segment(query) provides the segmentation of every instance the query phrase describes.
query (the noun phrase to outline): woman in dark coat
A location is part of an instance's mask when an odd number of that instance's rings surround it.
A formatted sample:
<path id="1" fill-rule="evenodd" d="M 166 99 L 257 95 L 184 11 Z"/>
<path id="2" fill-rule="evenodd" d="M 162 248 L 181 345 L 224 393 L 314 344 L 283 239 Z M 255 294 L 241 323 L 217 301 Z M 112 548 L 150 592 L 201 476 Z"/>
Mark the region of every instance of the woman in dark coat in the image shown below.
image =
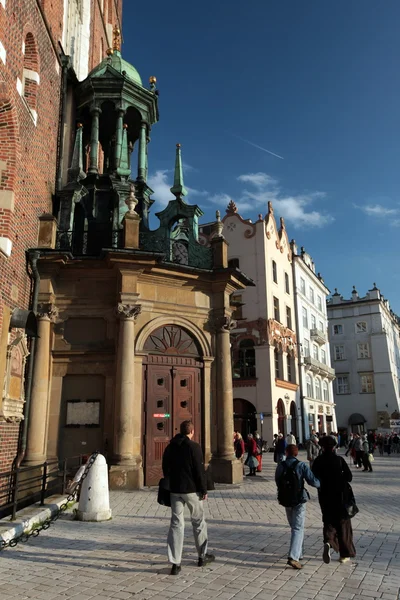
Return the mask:
<path id="1" fill-rule="evenodd" d="M 352 474 L 345 460 L 335 453 L 336 440 L 331 436 L 326 436 L 319 441 L 323 451 L 315 460 L 312 467 L 312 471 L 319 480 L 321 484 L 318 494 L 322 514 L 324 543 L 323 560 L 327 564 L 331 561 L 331 548 L 340 555 L 339 561 L 344 563 L 356 556 L 356 552 L 353 541 L 353 534 L 351 521 L 347 514 L 345 507 L 345 500 L 348 484 L 352 479 Z"/>
<path id="2" fill-rule="evenodd" d="M 250 471 L 247 476 L 256 476 L 256 470 L 258 465 L 257 456 L 258 451 L 256 442 L 252 434 L 248 434 L 247 444 L 247 448 L 248 454 L 245 464 L 249 467 Z"/>

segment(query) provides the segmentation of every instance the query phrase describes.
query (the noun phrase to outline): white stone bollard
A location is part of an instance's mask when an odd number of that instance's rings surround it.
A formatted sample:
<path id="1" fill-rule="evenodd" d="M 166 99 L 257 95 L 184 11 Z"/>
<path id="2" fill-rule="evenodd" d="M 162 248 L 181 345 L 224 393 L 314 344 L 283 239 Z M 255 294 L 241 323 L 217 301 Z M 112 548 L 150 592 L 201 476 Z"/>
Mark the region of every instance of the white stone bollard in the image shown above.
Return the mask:
<path id="1" fill-rule="evenodd" d="M 111 519 L 111 511 L 109 503 L 108 470 L 106 461 L 104 456 L 99 454 L 90 469 L 82 485 L 79 503 L 79 507 L 76 513 L 76 519 L 83 521 L 103 521 Z"/>

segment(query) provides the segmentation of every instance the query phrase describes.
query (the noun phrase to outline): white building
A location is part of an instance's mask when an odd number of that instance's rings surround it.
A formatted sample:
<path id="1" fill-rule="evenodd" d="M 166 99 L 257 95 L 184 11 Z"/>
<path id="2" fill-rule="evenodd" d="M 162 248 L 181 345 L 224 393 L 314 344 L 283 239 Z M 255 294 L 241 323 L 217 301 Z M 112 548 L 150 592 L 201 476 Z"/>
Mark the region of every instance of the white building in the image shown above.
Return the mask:
<path id="1" fill-rule="evenodd" d="M 389 301 L 385 299 L 375 284 L 373 288 L 361 299 L 354 288 L 350 299 L 344 299 L 336 290 L 328 304 L 328 314 L 331 337 L 331 349 L 333 364 L 336 371 L 336 379 L 334 389 L 338 424 L 338 428 L 356 431 L 390 429 L 390 419 L 399 419 L 400 399 L 399 387 L 400 379 L 400 321 L 390 308 Z"/>
<path id="2" fill-rule="evenodd" d="M 317 431 L 329 433 L 337 431 L 337 427 L 332 382 L 335 376 L 334 370 L 331 366 L 330 351 L 328 339 L 328 321 L 326 303 L 327 297 L 330 293 L 320 274 L 316 275 L 314 261 L 302 246 L 299 254 L 294 240 L 291 244 L 293 260 L 293 274 L 296 309 L 297 331 L 300 376 L 299 378 L 305 436 L 308 437 L 313 428 Z"/>
<path id="3" fill-rule="evenodd" d="M 244 433 L 261 429 L 260 414 L 264 417 L 262 435 L 270 444 L 274 434 L 280 432 L 285 434 L 291 431 L 302 440 L 301 413 L 298 374 L 296 322 L 292 270 L 292 254 L 283 218 L 278 229 L 274 216 L 272 204 L 268 204 L 268 212 L 265 218 L 261 215 L 255 223 L 243 219 L 237 211 L 235 204 L 230 202 L 223 221 L 224 225 L 223 234 L 229 244 L 228 254 L 231 267 L 240 269 L 256 283 L 255 287 L 248 287 L 239 294 L 234 294 L 231 299 L 237 324 L 231 335 L 233 362 L 233 375 L 235 427 Z M 200 240 L 207 245 L 210 226 L 202 226 Z"/>

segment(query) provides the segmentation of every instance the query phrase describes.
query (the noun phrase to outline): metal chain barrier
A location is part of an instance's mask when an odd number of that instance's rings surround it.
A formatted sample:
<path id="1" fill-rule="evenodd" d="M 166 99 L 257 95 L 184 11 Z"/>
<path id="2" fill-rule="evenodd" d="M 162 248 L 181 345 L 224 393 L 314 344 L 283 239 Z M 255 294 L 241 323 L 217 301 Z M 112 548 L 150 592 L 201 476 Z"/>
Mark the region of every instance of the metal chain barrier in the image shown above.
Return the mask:
<path id="1" fill-rule="evenodd" d="M 26 533 L 25 532 L 8 541 L 2 540 L 0 543 L 0 551 L 1 551 L 8 547 L 14 548 L 19 543 L 26 543 L 32 537 L 36 537 L 43 531 L 47 530 L 52 524 L 58 520 L 62 513 L 66 511 L 70 502 L 76 499 L 77 495 L 80 490 L 84 480 L 85 480 L 99 453 L 99 451 L 95 451 L 90 457 L 85 466 L 85 469 L 80 480 L 79 481 L 73 492 L 68 495 L 66 501 L 62 504 L 60 506 L 57 512 L 52 516 L 47 519 L 41 524 L 35 527 L 30 531 Z"/>

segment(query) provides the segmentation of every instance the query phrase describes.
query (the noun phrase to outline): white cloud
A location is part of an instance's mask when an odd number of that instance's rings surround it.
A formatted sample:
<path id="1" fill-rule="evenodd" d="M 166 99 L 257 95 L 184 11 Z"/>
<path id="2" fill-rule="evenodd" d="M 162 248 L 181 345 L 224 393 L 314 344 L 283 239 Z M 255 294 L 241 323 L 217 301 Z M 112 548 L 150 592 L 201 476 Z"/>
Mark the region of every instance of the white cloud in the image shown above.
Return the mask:
<path id="1" fill-rule="evenodd" d="M 168 202 L 174 198 L 173 194 L 171 193 L 170 188 L 172 185 L 168 180 L 168 174 L 171 172 L 168 170 L 158 170 L 153 174 L 149 176 L 147 182 L 149 186 L 154 192 L 154 199 L 164 205 L 168 204 Z"/>
<path id="2" fill-rule="evenodd" d="M 315 192 L 292 195 L 285 195 L 279 186 L 279 182 L 265 173 L 251 173 L 238 176 L 238 180 L 244 183 L 248 183 L 256 189 L 254 190 L 245 189 L 237 203 L 237 206 L 249 208 L 256 210 L 266 211 L 267 205 L 270 200 L 273 204 L 274 210 L 280 216 L 282 216 L 295 227 L 321 227 L 330 224 L 334 219 L 332 215 L 315 210 L 310 210 L 308 207 L 314 202 L 322 199 L 326 196 L 324 192 Z"/>
<path id="3" fill-rule="evenodd" d="M 396 208 L 388 208 L 380 204 L 371 205 L 367 205 L 361 206 L 354 204 L 354 207 L 360 209 L 368 215 L 373 216 L 383 217 L 400 214 L 400 210 Z"/>

